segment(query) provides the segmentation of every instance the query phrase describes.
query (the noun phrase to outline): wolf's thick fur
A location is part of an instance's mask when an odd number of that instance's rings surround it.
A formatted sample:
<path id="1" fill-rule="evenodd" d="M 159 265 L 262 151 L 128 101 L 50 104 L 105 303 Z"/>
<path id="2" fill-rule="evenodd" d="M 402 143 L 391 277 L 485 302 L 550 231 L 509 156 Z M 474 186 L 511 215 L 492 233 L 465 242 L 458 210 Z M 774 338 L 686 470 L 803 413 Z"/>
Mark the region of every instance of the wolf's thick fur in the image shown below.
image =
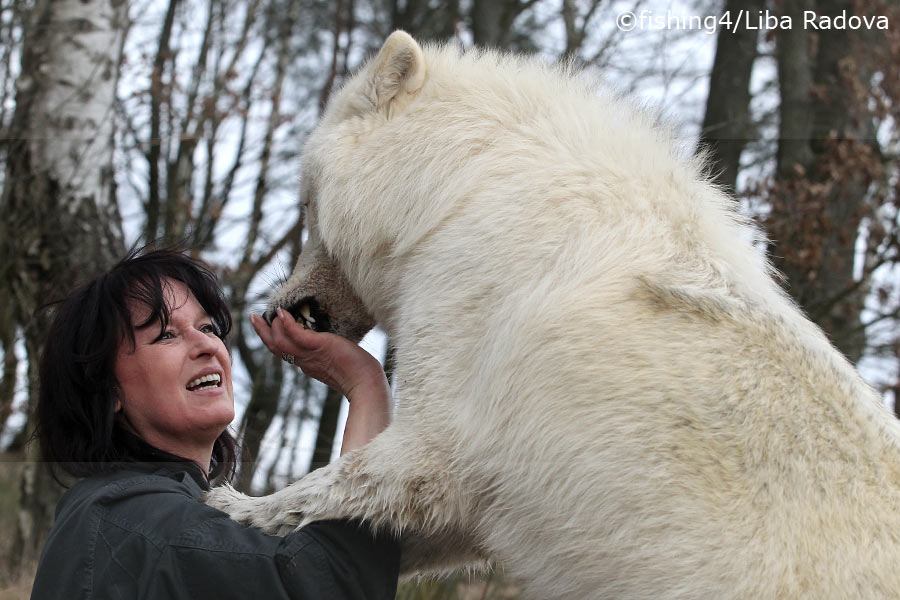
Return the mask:
<path id="1" fill-rule="evenodd" d="M 392 526 L 410 540 L 404 558 L 409 569 L 497 558 L 538 598 L 900 598 L 900 429 L 877 395 L 781 291 L 753 246 L 756 230 L 737 214 L 732 201 L 708 183 L 697 160 L 677 156 L 668 135 L 643 113 L 604 93 L 587 77 L 528 58 L 420 46 L 397 31 L 378 55 L 336 95 L 305 149 L 304 182 L 314 235 L 306 256 L 324 249 L 366 308 L 390 335 L 397 349 L 396 422 L 371 443 L 267 498 L 245 498 L 225 488 L 209 500 L 244 521 L 275 531 L 320 518 L 353 516 Z M 309 257 L 272 301 L 285 307 L 305 298 Z M 330 314 L 340 332 L 366 317 Z"/>

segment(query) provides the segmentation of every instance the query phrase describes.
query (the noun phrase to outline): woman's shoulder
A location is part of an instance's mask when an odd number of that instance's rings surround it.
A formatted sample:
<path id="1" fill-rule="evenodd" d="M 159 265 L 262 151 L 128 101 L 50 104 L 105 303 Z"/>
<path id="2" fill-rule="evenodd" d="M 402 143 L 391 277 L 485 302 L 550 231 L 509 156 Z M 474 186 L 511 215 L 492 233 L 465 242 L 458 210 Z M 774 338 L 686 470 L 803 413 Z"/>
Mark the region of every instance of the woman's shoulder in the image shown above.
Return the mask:
<path id="1" fill-rule="evenodd" d="M 186 470 L 165 466 L 157 468 L 151 465 L 127 465 L 114 469 L 79 480 L 63 496 L 57 505 L 56 520 L 60 522 L 93 515 L 121 527 L 159 539 L 169 530 L 181 530 L 192 521 L 201 518 L 195 512 L 207 508 L 198 501 L 205 491 Z"/>
<path id="2" fill-rule="evenodd" d="M 69 504 L 79 503 L 85 500 L 108 504 L 143 496 L 149 494 L 172 494 L 190 499 L 199 499 L 205 491 L 187 469 L 175 466 L 140 463 L 142 464 L 125 464 L 120 467 L 104 471 L 80 480 L 71 487 L 63 496 L 61 503 L 63 507 Z"/>
<path id="3" fill-rule="evenodd" d="M 36 598 L 73 597 L 78 594 L 60 595 L 55 591 L 60 584 L 67 589 L 88 589 L 112 580 L 125 581 L 133 577 L 140 579 L 135 589 L 145 589 L 148 584 L 144 579 L 156 572 L 158 561 L 186 530 L 196 529 L 209 515 L 210 508 L 198 501 L 204 489 L 186 472 L 171 468 L 154 469 L 143 465 L 126 465 L 81 479 L 66 492 L 57 505 L 56 520 L 43 549 L 35 584 Z"/>
<path id="4" fill-rule="evenodd" d="M 283 595 L 285 589 L 319 598 L 324 585 L 343 590 L 349 576 L 364 589 L 383 590 L 396 582 L 399 554 L 397 541 L 382 536 L 377 538 L 358 522 L 331 521 L 317 522 L 283 537 L 271 536 L 232 521 L 227 515 L 199 501 L 205 489 L 188 474 L 125 469 L 88 478 L 71 487 L 43 553 L 38 571 L 42 593 L 35 597 L 57 598 L 50 591 L 61 582 L 71 590 L 134 579 L 134 590 L 144 590 L 173 581 L 193 581 L 203 593 L 196 594 L 186 587 L 188 595 L 212 597 L 214 589 L 260 589 Z M 214 579 L 202 574 L 215 572 Z"/>

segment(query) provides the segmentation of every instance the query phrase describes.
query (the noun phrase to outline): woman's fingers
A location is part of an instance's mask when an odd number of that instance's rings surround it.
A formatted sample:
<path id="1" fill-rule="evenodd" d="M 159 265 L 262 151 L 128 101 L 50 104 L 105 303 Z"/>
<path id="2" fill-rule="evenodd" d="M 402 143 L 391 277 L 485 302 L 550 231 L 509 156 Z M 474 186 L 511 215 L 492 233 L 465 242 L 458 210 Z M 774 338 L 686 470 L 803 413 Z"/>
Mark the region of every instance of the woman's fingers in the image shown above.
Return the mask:
<path id="1" fill-rule="evenodd" d="M 314 332 L 305 329 L 291 319 L 277 316 L 270 327 L 259 315 L 251 315 L 251 323 L 263 342 L 270 351 L 276 354 L 295 351 L 314 350 L 318 345 Z"/>
<path id="2" fill-rule="evenodd" d="M 274 354 L 279 354 L 280 352 L 276 346 L 272 329 L 259 315 L 251 315 L 250 319 L 253 327 L 268 350 Z"/>
<path id="3" fill-rule="evenodd" d="M 252 316 L 252 323 L 263 342 L 272 353 L 279 357 L 287 353 L 294 357 L 293 364 L 301 368 L 305 374 L 324 382 L 348 395 L 360 385 L 364 386 L 374 381 L 380 384 L 384 376 L 380 363 L 366 351 L 351 341 L 329 333 L 321 333 L 306 329 L 283 310 L 279 310 L 270 328 L 259 316 Z"/>
<path id="4" fill-rule="evenodd" d="M 325 333 L 318 333 L 304 328 L 280 309 L 279 314 L 269 327 L 257 314 L 251 317 L 252 325 L 270 352 L 279 357 L 288 354 L 294 357 L 293 364 L 302 369 L 304 373 L 338 389 L 343 389 L 344 370 L 335 367 L 333 353 L 334 340 L 330 339 L 338 337 Z"/>
<path id="5" fill-rule="evenodd" d="M 279 340 L 306 350 L 315 350 L 321 346 L 321 337 L 315 331 L 305 328 L 299 323 L 287 312 L 279 308 L 277 318 L 273 320 L 273 325 L 279 325 L 277 332 L 283 337 Z"/>

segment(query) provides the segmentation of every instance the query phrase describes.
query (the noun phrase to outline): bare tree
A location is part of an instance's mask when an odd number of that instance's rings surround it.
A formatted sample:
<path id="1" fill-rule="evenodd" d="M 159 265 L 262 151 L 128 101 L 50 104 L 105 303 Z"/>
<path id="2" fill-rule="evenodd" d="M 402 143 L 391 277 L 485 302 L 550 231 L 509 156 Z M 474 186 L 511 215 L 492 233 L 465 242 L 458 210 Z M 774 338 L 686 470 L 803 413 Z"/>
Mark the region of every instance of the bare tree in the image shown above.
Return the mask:
<path id="1" fill-rule="evenodd" d="M 538 0 L 472 0 L 469 16 L 469 21 L 475 45 L 482 47 L 490 47 L 504 49 L 510 49 L 514 47 L 521 49 L 522 38 L 518 36 L 513 24 L 519 16 L 527 12 L 536 4 Z M 524 38 L 529 38 L 525 33 Z"/>
<path id="2" fill-rule="evenodd" d="M 408 0 L 404 3 L 397 0 L 391 0 L 391 29 L 402 29 L 414 35 L 419 39 L 425 41 L 431 40 L 446 41 L 456 35 L 456 25 L 460 18 L 460 11 L 459 0 L 441 0 L 437 2 L 420 0 Z"/>
<path id="3" fill-rule="evenodd" d="M 578 3 L 574 0 L 563 0 L 561 12 L 565 29 L 565 48 L 562 54 L 563 59 L 575 59 L 579 58 L 578 54 L 587 36 L 588 28 L 595 13 L 602 4 L 601 0 L 591 0 L 588 4 L 584 14 L 579 14 Z"/>
<path id="4" fill-rule="evenodd" d="M 873 74 L 896 66 L 896 59 L 872 50 L 872 39 L 883 34 L 842 28 L 819 32 L 794 29 L 779 32 L 778 66 L 782 100 L 776 176 L 767 192 L 771 209 L 765 222 L 773 240 L 772 253 L 776 266 L 785 274 L 787 289 L 853 363 L 858 361 L 867 350 L 866 328 L 861 318 L 872 282 L 873 265 L 882 261 L 867 259 L 868 265 L 860 271 L 858 247 L 860 228 L 877 214 L 890 196 L 874 193 L 885 175 L 884 158 L 875 135 L 876 117 L 871 108 Z M 848 0 L 819 0 L 814 4 L 818 14 L 833 18 L 845 13 L 875 15 L 888 6 L 864 5 Z M 786 9 L 796 11 L 809 8 L 810 2 L 786 3 Z"/>
<path id="5" fill-rule="evenodd" d="M 32 382 L 48 320 L 39 309 L 48 299 L 57 298 L 83 277 L 104 269 L 123 253 L 121 224 L 114 196 L 112 115 L 122 47 L 127 23 L 127 3 L 107 0 L 44 0 L 36 2 L 23 19 L 24 36 L 14 112 L 7 134 L 6 169 L 0 211 L 5 217 L 0 226 L 0 251 L 5 260 L 0 290 L 12 307 L 12 321 L 23 331 Z M 50 483 L 40 462 L 27 463 L 22 480 L 23 496 L 19 512 L 19 526 L 12 556 L 18 559 L 32 558 L 49 526 L 58 492 Z M 36 448 L 28 453 L 34 460 Z"/>
<path id="6" fill-rule="evenodd" d="M 5 165 L 9 142 L 12 111 L 7 109 L 15 93 L 14 84 L 18 70 L 19 57 L 18 53 L 21 48 L 23 9 L 17 0 L 0 3 L 0 72 L 0 139 L 0 163 Z M 0 374 L 0 432 L 5 427 L 7 420 L 12 413 L 19 365 L 19 358 L 15 348 L 19 335 L 13 302 L 0 302 L 0 350 L 3 354 L 2 374 Z M 0 187 L 6 174 L 0 169 Z M 4 226 L 0 223 L 0 233 Z"/>
<path id="7" fill-rule="evenodd" d="M 120 113 L 124 132 L 121 150 L 135 171 L 148 173 L 147 180 L 136 180 L 130 193 L 139 199 L 143 209 L 143 237 L 147 239 L 190 240 L 193 253 L 204 256 L 218 268 L 235 320 L 234 347 L 250 378 L 247 406 L 237 427 L 249 460 L 243 463 L 237 483 L 244 490 L 250 485 L 263 439 L 280 404 L 284 380 L 282 366 L 246 335 L 246 316 L 259 306 L 254 281 L 287 247 L 298 253 L 301 233 L 297 203 L 274 216 L 271 202 L 275 193 L 295 194 L 295 157 L 302 138 L 291 139 L 284 131 L 298 126 L 299 106 L 313 97 L 310 89 L 294 100 L 291 66 L 296 56 L 297 25 L 307 3 L 278 0 L 223 1 L 211 0 L 170 0 L 161 18 L 152 64 L 134 63 L 129 74 L 138 82 L 149 67 L 150 89 L 125 99 Z M 202 29 L 192 28 L 189 24 L 202 14 Z M 219 234 L 230 229 L 229 242 L 221 243 Z"/>
<path id="8" fill-rule="evenodd" d="M 718 32 L 715 59 L 710 76 L 710 83 L 699 146 L 708 152 L 716 183 L 725 189 L 734 190 L 742 152 L 751 133 L 752 125 L 750 115 L 750 78 L 757 52 L 758 31 L 754 29 L 738 28 L 733 31 L 726 27 L 721 27 Z M 764 8 L 766 0 L 754 0 L 750 1 L 728 0 L 723 8 L 728 14 L 738 15 L 742 9 L 754 14 Z"/>

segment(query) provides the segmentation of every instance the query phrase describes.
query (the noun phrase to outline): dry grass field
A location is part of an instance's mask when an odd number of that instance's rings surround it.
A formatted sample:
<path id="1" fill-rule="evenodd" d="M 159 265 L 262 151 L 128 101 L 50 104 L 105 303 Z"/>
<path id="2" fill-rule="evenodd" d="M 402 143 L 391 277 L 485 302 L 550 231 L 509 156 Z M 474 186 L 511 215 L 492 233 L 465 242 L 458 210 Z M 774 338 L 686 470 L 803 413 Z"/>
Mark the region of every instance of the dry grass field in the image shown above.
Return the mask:
<path id="1" fill-rule="evenodd" d="M 11 557 L 9 556 L 10 546 L 15 534 L 15 522 L 19 498 L 19 480 L 22 464 L 20 457 L 7 454 L 0 454 L 0 600 L 27 600 L 30 594 L 36 563 L 29 563 L 21 566 L 14 572 L 10 572 Z"/>

